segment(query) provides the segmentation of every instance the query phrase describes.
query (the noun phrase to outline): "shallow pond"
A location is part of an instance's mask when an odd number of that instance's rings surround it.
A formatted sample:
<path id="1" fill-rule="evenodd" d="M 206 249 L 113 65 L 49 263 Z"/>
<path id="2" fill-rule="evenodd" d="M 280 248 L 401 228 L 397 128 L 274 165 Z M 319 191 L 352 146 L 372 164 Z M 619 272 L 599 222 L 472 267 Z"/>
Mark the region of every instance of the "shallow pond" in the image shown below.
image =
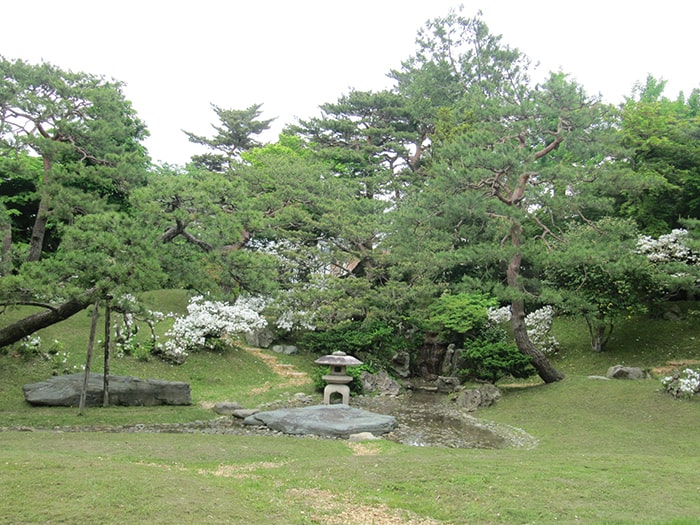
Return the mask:
<path id="1" fill-rule="evenodd" d="M 513 446 L 528 446 L 535 440 L 518 430 L 484 421 L 471 416 L 456 408 L 453 402 L 445 395 L 418 391 L 395 397 L 363 397 L 355 398 L 351 401 L 352 405 L 378 413 L 391 415 L 397 418 L 398 427 L 384 438 L 412 446 L 431 446 L 455 448 L 482 448 L 495 449 Z"/>

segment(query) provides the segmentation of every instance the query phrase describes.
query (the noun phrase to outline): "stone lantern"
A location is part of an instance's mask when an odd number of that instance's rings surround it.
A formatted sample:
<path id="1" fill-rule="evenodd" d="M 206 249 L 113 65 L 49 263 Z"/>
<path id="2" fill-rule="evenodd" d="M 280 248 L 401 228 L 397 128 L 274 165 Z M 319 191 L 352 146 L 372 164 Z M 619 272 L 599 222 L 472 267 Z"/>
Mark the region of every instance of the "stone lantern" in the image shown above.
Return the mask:
<path id="1" fill-rule="evenodd" d="M 363 363 L 359 360 L 340 351 L 337 351 L 331 354 L 321 357 L 315 361 L 316 364 L 325 365 L 329 365 L 331 370 L 329 374 L 321 376 L 326 383 L 324 390 L 324 404 L 330 404 L 330 398 L 333 393 L 339 393 L 342 397 L 342 403 L 349 406 L 350 391 L 349 384 L 353 378 L 346 373 L 347 366 L 356 366 Z"/>

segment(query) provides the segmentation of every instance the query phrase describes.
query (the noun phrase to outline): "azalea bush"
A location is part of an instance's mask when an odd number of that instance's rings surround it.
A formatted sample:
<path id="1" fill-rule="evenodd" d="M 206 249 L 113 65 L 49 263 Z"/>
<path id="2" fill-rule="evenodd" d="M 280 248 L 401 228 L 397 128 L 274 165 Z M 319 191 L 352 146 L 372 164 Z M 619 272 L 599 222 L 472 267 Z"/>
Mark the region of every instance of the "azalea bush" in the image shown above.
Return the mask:
<path id="1" fill-rule="evenodd" d="M 689 238 L 689 232 L 684 229 L 674 229 L 668 234 L 661 235 L 656 239 L 650 236 L 643 235 L 638 238 L 636 249 L 637 252 L 646 256 L 650 261 L 655 263 L 676 262 L 682 262 L 691 265 L 696 265 L 700 264 L 700 255 L 692 251 L 688 244 Z"/>
<path id="2" fill-rule="evenodd" d="M 675 398 L 690 398 L 700 391 L 700 371 L 687 368 L 680 372 L 662 379 L 662 383 L 666 391 L 671 394 Z"/>
<path id="3" fill-rule="evenodd" d="M 546 354 L 553 354 L 558 350 L 559 344 L 555 337 L 551 335 L 551 331 L 554 315 L 554 307 L 547 305 L 526 315 L 525 321 L 528 335 L 533 344 Z M 510 321 L 511 315 L 511 311 L 509 306 L 497 308 L 490 308 L 488 311 L 488 321 L 490 326 L 495 326 Z"/>
<path id="4" fill-rule="evenodd" d="M 221 348 L 224 336 L 231 336 L 266 327 L 267 321 L 259 313 L 263 306 L 263 302 L 252 298 L 240 298 L 233 304 L 225 302 L 208 300 L 201 296 L 195 296 L 190 301 L 187 307 L 188 314 L 183 317 L 176 317 L 172 328 L 164 334 L 169 339 L 160 347 L 162 354 L 166 359 L 179 364 L 184 363 L 190 352 L 206 349 L 213 350 Z"/>
<path id="5" fill-rule="evenodd" d="M 700 254 L 697 249 L 697 241 L 687 229 L 674 229 L 670 233 L 654 238 L 650 236 L 639 236 L 636 247 L 636 252 L 645 256 L 654 266 L 658 271 L 658 278 L 663 289 L 668 293 L 676 293 L 680 291 L 688 291 L 691 295 L 695 294 L 700 283 Z"/>

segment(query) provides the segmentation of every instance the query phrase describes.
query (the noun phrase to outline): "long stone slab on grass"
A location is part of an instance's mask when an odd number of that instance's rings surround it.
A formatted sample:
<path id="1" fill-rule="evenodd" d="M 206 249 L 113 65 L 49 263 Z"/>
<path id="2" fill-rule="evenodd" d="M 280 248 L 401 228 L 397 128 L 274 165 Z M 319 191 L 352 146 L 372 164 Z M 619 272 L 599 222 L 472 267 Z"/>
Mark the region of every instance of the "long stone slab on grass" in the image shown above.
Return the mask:
<path id="1" fill-rule="evenodd" d="M 115 376 L 109 375 L 109 399 L 110 405 L 130 406 L 191 405 L 191 395 L 189 383 L 149 379 L 145 380 L 128 376 Z M 84 373 L 54 376 L 44 381 L 23 385 L 25 400 L 30 404 L 40 406 L 78 406 L 82 389 L 84 377 Z M 103 375 L 98 373 L 90 373 L 86 395 L 86 406 L 101 406 L 103 402 Z"/>
<path id="2" fill-rule="evenodd" d="M 396 417 L 378 414 L 360 409 L 354 408 L 344 404 L 332 404 L 258 412 L 246 418 L 244 424 L 256 426 L 264 425 L 273 430 L 289 434 L 347 438 L 352 434 L 367 432 L 377 435 L 387 434 L 397 426 Z"/>

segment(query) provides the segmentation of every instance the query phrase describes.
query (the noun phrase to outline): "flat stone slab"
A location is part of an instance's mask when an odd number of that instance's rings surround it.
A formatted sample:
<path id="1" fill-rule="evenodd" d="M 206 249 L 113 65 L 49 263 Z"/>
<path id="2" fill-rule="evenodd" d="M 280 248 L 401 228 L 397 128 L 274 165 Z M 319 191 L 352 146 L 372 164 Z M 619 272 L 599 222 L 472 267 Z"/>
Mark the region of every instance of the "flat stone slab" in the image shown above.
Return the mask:
<path id="1" fill-rule="evenodd" d="M 145 380 L 128 376 L 115 376 L 109 375 L 109 399 L 110 405 L 132 406 L 191 405 L 190 383 L 149 379 Z M 78 407 L 84 379 L 84 373 L 55 376 L 40 382 L 23 385 L 25 400 L 32 405 L 45 406 L 69 406 Z M 103 399 L 103 373 L 90 373 L 86 395 L 86 406 L 101 406 Z"/>
<path id="2" fill-rule="evenodd" d="M 280 409 L 271 411 L 258 412 L 246 418 L 244 424 L 256 426 L 264 425 L 271 429 L 288 434 L 347 438 L 352 434 L 367 432 L 377 435 L 388 433 L 397 426 L 396 417 L 378 414 L 360 409 L 354 408 L 344 404 L 334 404 L 332 405 L 317 405 L 299 408 Z"/>

